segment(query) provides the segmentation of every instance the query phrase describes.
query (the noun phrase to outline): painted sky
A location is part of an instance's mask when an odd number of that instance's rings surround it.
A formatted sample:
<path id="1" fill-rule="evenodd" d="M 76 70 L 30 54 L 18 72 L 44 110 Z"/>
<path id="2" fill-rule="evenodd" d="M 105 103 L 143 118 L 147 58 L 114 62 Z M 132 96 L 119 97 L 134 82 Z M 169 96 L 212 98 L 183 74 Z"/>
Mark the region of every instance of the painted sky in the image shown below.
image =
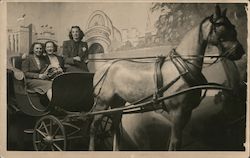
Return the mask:
<path id="1" fill-rule="evenodd" d="M 118 3 L 110 2 L 102 3 L 98 2 L 92 3 L 87 3 L 85 2 L 81 3 L 63 2 L 65 3 L 55 2 L 32 3 L 30 2 L 8 2 L 7 5 L 7 24 L 9 28 L 14 27 L 18 25 L 17 20 L 19 18 L 25 13 L 25 18 L 24 23 L 26 24 L 33 23 L 36 27 L 37 31 L 41 30 L 40 26 L 48 24 L 54 28 L 58 42 L 61 44 L 63 40 L 67 39 L 69 29 L 73 25 L 79 25 L 84 31 L 89 17 L 95 10 L 101 10 L 107 14 L 110 18 L 114 26 L 120 30 L 125 28 L 126 29 L 136 27 L 140 32 L 144 33 L 146 28 L 146 23 L 148 15 L 149 9 L 153 3 Z M 152 26 L 157 16 L 157 15 L 151 16 Z"/>

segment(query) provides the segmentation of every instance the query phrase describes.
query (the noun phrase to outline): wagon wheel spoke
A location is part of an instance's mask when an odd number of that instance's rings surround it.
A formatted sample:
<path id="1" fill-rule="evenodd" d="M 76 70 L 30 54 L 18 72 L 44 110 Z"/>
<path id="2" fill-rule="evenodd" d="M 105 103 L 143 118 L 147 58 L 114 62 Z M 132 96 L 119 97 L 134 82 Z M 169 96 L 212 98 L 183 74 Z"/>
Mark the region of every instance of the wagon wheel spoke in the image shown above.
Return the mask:
<path id="1" fill-rule="evenodd" d="M 111 118 L 107 117 L 105 123 L 106 124 L 102 127 L 104 128 L 103 131 L 105 132 L 109 132 L 111 128 L 112 124 Z"/>
<path id="2" fill-rule="evenodd" d="M 62 149 L 55 143 L 53 143 L 53 146 L 56 147 L 57 150 L 62 151 Z"/>
<path id="3" fill-rule="evenodd" d="M 41 123 L 37 129 L 41 129 L 43 125 Z"/>
<path id="4" fill-rule="evenodd" d="M 97 142 L 98 144 L 98 150 L 111 150 L 112 148 L 111 132 L 112 122 L 111 118 L 108 116 L 104 116 L 98 127 L 97 140 L 96 144 Z"/>
<path id="5" fill-rule="evenodd" d="M 53 127 L 53 122 L 54 121 L 50 120 L 50 127 L 49 134 L 52 135 Z"/>
<path id="6" fill-rule="evenodd" d="M 112 122 L 111 122 L 110 118 L 106 116 L 107 117 L 103 117 L 103 119 L 101 123 L 100 124 L 99 129 L 100 131 L 98 132 L 102 133 L 110 129 L 106 127 L 110 126 L 108 125 L 111 125 Z"/>
<path id="7" fill-rule="evenodd" d="M 45 130 L 48 135 L 49 135 L 49 132 L 47 127 L 44 121 L 43 120 L 41 124 L 45 127 L 44 128 Z"/>
<path id="8" fill-rule="evenodd" d="M 60 128 L 59 125 L 52 136 L 55 137 Z"/>
<path id="9" fill-rule="evenodd" d="M 51 151 L 60 150 L 58 151 L 66 150 L 67 148 L 67 137 L 65 129 L 63 125 L 59 119 L 54 116 L 50 115 L 48 115 L 41 118 L 37 122 L 34 129 L 35 132 L 33 134 L 33 143 L 34 149 L 40 151 L 45 150 Z"/>
<path id="10" fill-rule="evenodd" d="M 103 127 L 103 130 L 105 130 L 108 123 L 108 119 L 105 120 L 105 125 L 101 127 Z"/>
<path id="11" fill-rule="evenodd" d="M 54 141 L 52 142 L 63 141 L 64 141 L 64 138 L 57 138 L 52 140 Z"/>
<path id="12" fill-rule="evenodd" d="M 36 129 L 37 132 L 44 137 L 48 136 L 45 134 L 47 133 L 44 133 L 38 129 Z"/>

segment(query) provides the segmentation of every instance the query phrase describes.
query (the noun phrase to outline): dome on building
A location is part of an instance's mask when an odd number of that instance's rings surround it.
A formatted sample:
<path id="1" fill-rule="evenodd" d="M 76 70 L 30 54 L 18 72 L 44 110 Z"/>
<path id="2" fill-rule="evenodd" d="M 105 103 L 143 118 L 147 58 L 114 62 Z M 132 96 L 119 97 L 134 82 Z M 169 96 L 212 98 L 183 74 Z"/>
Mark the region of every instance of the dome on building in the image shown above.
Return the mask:
<path id="1" fill-rule="evenodd" d="M 44 25 L 42 25 L 40 29 L 40 33 L 37 34 L 37 41 L 43 43 L 47 42 L 48 41 L 52 41 L 56 43 L 57 43 L 56 37 L 55 36 L 55 32 L 52 26 Z"/>
<path id="2" fill-rule="evenodd" d="M 85 34 L 86 42 L 87 40 L 89 46 L 93 52 L 89 52 L 92 53 L 96 53 L 93 48 L 91 48 L 92 45 L 96 47 L 99 44 L 98 48 L 102 47 L 104 52 L 101 53 L 106 53 L 113 49 L 112 47 L 115 45 L 119 45 L 119 43 L 122 43 L 122 37 L 120 32 L 117 28 L 113 26 L 111 19 L 102 11 L 98 10 L 96 10 L 91 14 L 89 18 L 86 27 Z M 97 52 L 100 53 L 100 51 Z"/>

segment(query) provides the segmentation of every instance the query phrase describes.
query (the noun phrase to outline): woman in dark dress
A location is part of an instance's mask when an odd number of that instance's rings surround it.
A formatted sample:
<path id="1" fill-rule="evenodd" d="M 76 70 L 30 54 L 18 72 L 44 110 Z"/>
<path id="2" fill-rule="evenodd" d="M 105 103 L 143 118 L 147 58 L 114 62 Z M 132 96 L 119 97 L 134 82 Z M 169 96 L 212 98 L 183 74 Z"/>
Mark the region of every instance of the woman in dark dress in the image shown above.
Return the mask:
<path id="1" fill-rule="evenodd" d="M 63 44 L 63 54 L 65 62 L 65 67 L 67 72 L 87 72 L 89 71 L 87 66 L 88 58 L 88 46 L 86 42 L 80 41 L 83 39 L 84 35 L 83 31 L 81 30 L 79 26 L 72 26 L 69 35 L 70 40 L 64 41 Z"/>
<path id="2" fill-rule="evenodd" d="M 26 58 L 22 63 L 22 70 L 27 80 L 26 79 L 27 85 L 27 90 L 28 88 L 29 92 L 38 93 L 42 95 L 46 94 L 49 100 L 51 100 L 52 96 L 52 91 L 51 89 L 52 85 L 52 81 L 48 80 L 49 79 L 48 75 L 44 73 L 44 72 L 49 64 L 49 60 L 48 57 L 43 55 L 43 47 L 42 43 L 34 42 L 36 43 L 33 43 L 30 49 L 29 55 Z"/>

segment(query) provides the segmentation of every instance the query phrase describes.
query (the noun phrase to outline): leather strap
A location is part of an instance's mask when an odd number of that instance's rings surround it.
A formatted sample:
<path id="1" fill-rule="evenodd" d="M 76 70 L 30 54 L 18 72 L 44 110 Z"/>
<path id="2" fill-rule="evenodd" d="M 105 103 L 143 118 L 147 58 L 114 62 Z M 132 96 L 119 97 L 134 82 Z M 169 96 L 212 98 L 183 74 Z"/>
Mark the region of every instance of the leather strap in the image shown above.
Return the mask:
<path id="1" fill-rule="evenodd" d="M 183 76 L 185 80 L 190 86 L 194 86 L 202 84 L 206 84 L 208 83 L 202 72 L 194 71 L 192 70 L 179 54 L 173 49 L 170 54 L 170 58 L 171 60 L 174 64 L 178 70 L 180 74 L 184 74 Z"/>
<path id="2" fill-rule="evenodd" d="M 157 102 L 157 98 L 160 97 L 164 96 L 163 95 L 163 92 L 160 92 L 159 89 L 161 89 L 163 86 L 163 78 L 161 70 L 161 68 L 164 62 L 166 57 L 164 56 L 158 56 L 155 63 L 155 71 L 154 75 L 155 87 L 155 93 L 153 97 L 153 99 L 156 103 Z"/>

